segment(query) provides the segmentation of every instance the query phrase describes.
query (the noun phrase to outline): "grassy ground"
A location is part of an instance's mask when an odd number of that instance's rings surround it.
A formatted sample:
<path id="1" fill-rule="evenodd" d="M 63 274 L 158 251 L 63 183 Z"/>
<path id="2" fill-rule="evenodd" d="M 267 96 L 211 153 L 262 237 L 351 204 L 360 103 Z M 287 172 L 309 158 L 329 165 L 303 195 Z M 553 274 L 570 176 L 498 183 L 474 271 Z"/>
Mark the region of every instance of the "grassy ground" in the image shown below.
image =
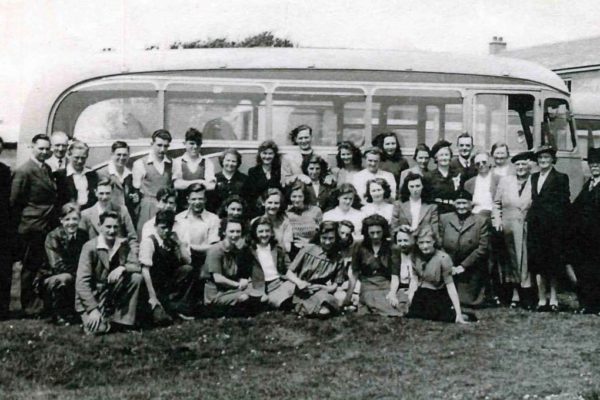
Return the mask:
<path id="1" fill-rule="evenodd" d="M 269 313 L 252 318 L 208 319 L 186 322 L 173 327 L 127 333 L 119 333 L 97 338 L 83 336 L 77 327 L 54 327 L 42 321 L 21 320 L 0 323 L 0 398 L 5 399 L 149 399 L 153 398 L 254 399 L 323 399 L 327 398 L 344 399 L 530 399 L 539 398 L 562 399 L 600 399 L 600 317 L 567 314 L 543 314 L 504 309 L 489 309 L 479 312 L 480 322 L 467 326 L 420 321 L 349 315 L 325 321 L 300 319 L 292 315 Z"/>

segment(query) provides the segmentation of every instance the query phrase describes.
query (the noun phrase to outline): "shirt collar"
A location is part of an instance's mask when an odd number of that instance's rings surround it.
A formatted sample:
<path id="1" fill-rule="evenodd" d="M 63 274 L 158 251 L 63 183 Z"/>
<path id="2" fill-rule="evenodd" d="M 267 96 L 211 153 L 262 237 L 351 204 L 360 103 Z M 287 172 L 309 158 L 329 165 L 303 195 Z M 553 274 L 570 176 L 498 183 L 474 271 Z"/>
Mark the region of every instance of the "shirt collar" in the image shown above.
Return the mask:
<path id="1" fill-rule="evenodd" d="M 147 157 L 146 162 L 148 164 L 154 163 L 157 164 L 164 163 L 171 163 L 171 160 L 166 156 L 161 160 L 157 160 L 152 152 L 150 152 Z"/>
<path id="2" fill-rule="evenodd" d="M 42 168 L 44 164 L 45 163 L 41 162 L 34 157 L 33 156 L 30 158 L 38 167 Z"/>
<path id="3" fill-rule="evenodd" d="M 67 176 L 76 175 L 84 175 L 91 170 L 87 167 L 84 167 L 81 173 L 76 172 L 73 167 L 69 162 L 66 167 L 66 174 Z"/>
<path id="4" fill-rule="evenodd" d="M 111 160 L 108 164 L 107 170 L 109 175 L 114 175 L 120 177 L 121 179 L 125 179 L 128 176 L 132 174 L 131 170 L 129 168 L 125 167 L 123 173 L 123 175 L 119 175 L 119 174 L 114 164 Z"/>
<path id="5" fill-rule="evenodd" d="M 164 245 L 164 243 L 161 237 L 154 231 L 152 235 L 157 242 L 160 247 L 163 247 Z"/>
<path id="6" fill-rule="evenodd" d="M 204 209 L 200 215 L 196 217 L 190 209 L 188 208 L 185 212 L 184 218 L 193 217 L 197 218 L 201 220 L 206 220 L 207 216 L 208 218 L 208 213 L 206 209 Z"/>
<path id="7" fill-rule="evenodd" d="M 100 234 L 97 238 L 97 244 L 96 246 L 97 250 L 105 250 L 109 252 L 109 256 L 112 258 L 116 253 L 120 247 L 122 243 L 123 243 L 127 240 L 125 238 L 121 238 L 117 237 L 112 248 L 111 249 L 105 239 L 103 234 Z"/>

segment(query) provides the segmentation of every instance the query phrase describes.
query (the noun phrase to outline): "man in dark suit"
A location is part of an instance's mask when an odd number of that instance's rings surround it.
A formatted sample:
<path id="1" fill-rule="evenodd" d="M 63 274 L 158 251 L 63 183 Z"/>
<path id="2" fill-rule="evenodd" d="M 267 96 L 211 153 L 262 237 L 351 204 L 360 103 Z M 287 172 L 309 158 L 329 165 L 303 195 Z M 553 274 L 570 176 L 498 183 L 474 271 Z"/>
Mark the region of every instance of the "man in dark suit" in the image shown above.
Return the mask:
<path id="1" fill-rule="evenodd" d="M 0 321 L 8 318 L 9 314 L 10 296 L 12 277 L 12 265 L 14 254 L 14 232 L 12 225 L 6 222 L 11 221 L 9 202 L 10 196 L 11 174 L 10 168 L 3 163 L 0 163 L 0 221 L 5 222 L 0 225 L 0 243 L 3 243 L 0 247 Z M 4 143 L 0 137 L 0 153 L 2 152 Z"/>
<path id="2" fill-rule="evenodd" d="M 532 274 L 536 276 L 538 289 L 538 311 L 558 311 L 557 288 L 557 277 L 564 275 L 566 262 L 565 258 L 566 242 L 567 214 L 570 204 L 569 177 L 565 174 L 556 171 L 553 165 L 556 161 L 556 151 L 552 146 L 544 145 L 535 151 L 534 156 L 541 171 L 532 174 L 531 178 L 532 198 L 532 204 L 527 216 L 528 231 L 527 236 L 528 266 Z M 548 302 L 547 295 L 548 287 L 550 291 Z"/>
<path id="3" fill-rule="evenodd" d="M 34 291 L 34 280 L 45 258 L 44 242 L 47 234 L 57 223 L 55 208 L 57 200 L 57 189 L 51 173 L 51 169 L 45 162 L 50 156 L 50 140 L 46 134 L 38 134 L 33 137 L 30 159 L 16 169 L 11 186 L 10 205 L 16 221 L 19 240 L 20 259 L 23 265 L 21 275 L 21 304 L 26 315 L 35 315 L 42 311 L 43 306 L 41 301 Z"/>
<path id="4" fill-rule="evenodd" d="M 473 138 L 469 133 L 465 132 L 457 136 L 457 149 L 458 153 L 457 157 L 451 160 L 450 165 L 451 170 L 461 175 L 461 187 L 468 180 L 476 176 L 477 174 L 477 169 L 471 159 L 471 155 L 473 150 Z"/>
<path id="5" fill-rule="evenodd" d="M 570 225 L 568 251 L 570 256 L 568 261 L 573 265 L 576 274 L 580 313 L 600 314 L 600 248 L 597 241 L 600 236 L 600 148 L 589 148 L 587 161 L 591 172 L 591 177 L 583 186 L 582 190 L 572 204 L 569 221 Z"/>
<path id="6" fill-rule="evenodd" d="M 87 144 L 79 141 L 75 141 L 68 147 L 68 163 L 65 169 L 58 170 L 54 172 L 54 176 L 58 190 L 58 206 L 60 207 L 67 203 L 73 202 L 78 204 L 81 210 L 87 209 L 96 203 L 95 191 L 98 181 L 98 176 L 96 172 L 85 166 L 89 153 L 89 148 Z"/>

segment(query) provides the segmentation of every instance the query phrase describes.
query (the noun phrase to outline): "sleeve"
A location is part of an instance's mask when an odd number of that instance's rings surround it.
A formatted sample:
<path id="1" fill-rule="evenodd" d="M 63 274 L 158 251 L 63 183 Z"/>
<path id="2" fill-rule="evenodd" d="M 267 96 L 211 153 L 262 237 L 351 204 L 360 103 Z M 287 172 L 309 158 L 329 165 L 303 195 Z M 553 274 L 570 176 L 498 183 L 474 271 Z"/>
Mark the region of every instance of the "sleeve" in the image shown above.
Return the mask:
<path id="1" fill-rule="evenodd" d="M 306 254 L 311 245 L 309 245 L 302 248 L 295 257 L 294 259 L 289 266 L 288 271 L 294 272 L 294 273 L 298 274 L 303 263 L 305 254 Z"/>
<path id="2" fill-rule="evenodd" d="M 80 229 L 84 230 L 88 235 L 89 238 L 93 238 L 95 235 L 94 228 L 93 230 L 92 224 L 88 217 L 83 213 L 82 212 L 81 219 L 79 225 Z"/>
<path id="3" fill-rule="evenodd" d="M 142 158 L 135 161 L 132 167 L 132 182 L 133 186 L 137 189 L 140 189 L 142 180 L 145 176 L 144 160 L 146 158 Z"/>
<path id="4" fill-rule="evenodd" d="M 478 230 L 478 237 L 474 238 L 478 245 L 474 250 L 460 263 L 466 270 L 476 265 L 485 260 L 488 254 L 489 236 L 489 219 L 480 218 L 478 222 L 480 226 Z"/>
<path id="5" fill-rule="evenodd" d="M 220 225 L 220 221 L 218 217 L 214 216 L 211 221 L 208 230 L 207 238 L 208 242 L 208 244 L 212 244 L 216 243 L 220 241 L 219 232 Z"/>
<path id="6" fill-rule="evenodd" d="M 177 158 L 173 160 L 172 169 L 172 179 L 175 180 L 182 179 L 183 175 L 181 163 L 181 158 Z"/>
<path id="7" fill-rule="evenodd" d="M 288 252 L 291 250 L 291 245 L 293 241 L 293 229 L 291 224 L 288 218 L 287 217 L 283 219 L 282 228 L 282 233 L 283 243 L 281 244 L 285 251 Z"/>
<path id="8" fill-rule="evenodd" d="M 120 212 L 125 235 L 127 238 L 130 246 L 134 251 L 138 252 L 138 238 L 137 233 L 130 215 L 126 207 L 122 205 Z"/>
<path id="9" fill-rule="evenodd" d="M 126 268 L 127 272 L 133 273 L 134 272 L 141 272 L 141 268 L 139 262 L 138 257 L 134 248 L 132 248 L 127 242 L 127 255 L 124 267 Z"/>
<path id="10" fill-rule="evenodd" d="M 440 230 L 439 225 L 439 216 L 438 212 L 437 205 L 433 204 L 432 207 L 429 223 L 434 233 L 434 234 L 439 235 L 439 231 Z"/>
<path id="11" fill-rule="evenodd" d="M 69 269 L 61 253 L 61 247 L 60 242 L 57 237 L 52 231 L 46 236 L 45 243 L 45 249 L 47 257 L 48 265 L 48 270 L 41 270 L 40 273 L 43 276 L 48 276 L 57 273 L 68 271 Z"/>
<path id="12" fill-rule="evenodd" d="M 391 189 L 390 199 L 394 200 L 396 199 L 397 191 L 397 181 L 395 176 L 391 173 L 389 173 L 389 175 L 387 179 Z"/>
<path id="13" fill-rule="evenodd" d="M 17 169 L 13 178 L 11 186 L 10 199 L 10 206 L 13 210 L 19 217 L 23 208 L 25 207 L 28 196 L 29 182 L 28 176 L 25 172 L 20 169 Z"/>
<path id="14" fill-rule="evenodd" d="M 289 159 L 287 155 L 282 156 L 281 165 L 281 180 L 282 186 L 285 186 L 288 182 L 292 180 L 292 178 L 294 175 L 290 163 Z"/>
<path id="15" fill-rule="evenodd" d="M 452 261 L 449 255 L 448 255 L 444 253 L 440 255 L 440 261 L 441 277 L 446 285 L 455 282 L 453 281 L 452 270 Z"/>
<path id="16" fill-rule="evenodd" d="M 94 249 L 88 244 L 96 242 L 89 242 L 83 246 L 78 265 L 75 285 L 77 294 L 85 309 L 88 313 L 98 307 L 98 302 L 94 295 L 92 288 L 93 275 L 92 270 L 92 265 L 94 261 L 94 257 L 93 255 Z"/>
<path id="17" fill-rule="evenodd" d="M 399 247 L 395 245 L 393 245 L 391 249 L 391 260 L 390 271 L 391 275 L 395 275 L 399 277 L 400 275 L 400 271 L 402 260 L 401 251 Z"/>
<path id="18" fill-rule="evenodd" d="M 217 273 L 222 274 L 223 269 L 222 266 L 223 257 L 223 253 L 220 248 L 220 246 L 213 246 L 208 249 L 205 263 L 207 271 L 211 274 Z"/>
<path id="19" fill-rule="evenodd" d="M 361 266 L 363 262 L 361 247 L 362 242 L 358 242 L 353 245 L 351 252 L 351 268 L 353 273 L 357 278 L 361 278 L 361 270 L 362 270 Z"/>
<path id="20" fill-rule="evenodd" d="M 214 163 L 209 159 L 205 159 L 205 171 L 204 180 L 207 182 L 216 182 L 216 178 L 215 171 Z"/>
<path id="21" fill-rule="evenodd" d="M 153 261 L 152 261 L 155 248 L 153 240 L 148 237 L 141 241 L 139 249 L 139 262 L 144 266 L 150 267 L 153 265 Z"/>

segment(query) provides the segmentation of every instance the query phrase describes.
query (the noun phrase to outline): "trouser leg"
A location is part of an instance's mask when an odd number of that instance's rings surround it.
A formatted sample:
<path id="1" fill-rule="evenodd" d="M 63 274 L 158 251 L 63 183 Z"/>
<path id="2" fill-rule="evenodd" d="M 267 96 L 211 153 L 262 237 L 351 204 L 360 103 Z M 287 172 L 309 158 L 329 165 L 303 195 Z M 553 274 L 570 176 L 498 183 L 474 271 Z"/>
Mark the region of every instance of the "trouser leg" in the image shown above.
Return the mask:
<path id="1" fill-rule="evenodd" d="M 43 302 L 39 295 L 39 288 L 35 288 L 34 283 L 36 282 L 37 274 L 45 260 L 45 252 L 44 247 L 45 233 L 38 232 L 21 236 L 22 255 L 21 288 L 21 303 L 22 309 L 26 315 L 35 315 L 43 312 Z"/>
<path id="2" fill-rule="evenodd" d="M 46 299 L 51 311 L 54 316 L 63 317 L 67 317 L 73 314 L 74 310 L 74 298 L 75 294 L 74 285 L 74 276 L 68 273 L 63 273 L 48 277 L 44 281 Z"/>
<path id="3" fill-rule="evenodd" d="M 117 282 L 113 285 L 108 285 L 105 303 L 105 316 L 110 320 L 123 325 L 134 325 L 139 292 L 142 280 L 142 275 L 136 272 L 132 273 L 125 272 Z"/>

